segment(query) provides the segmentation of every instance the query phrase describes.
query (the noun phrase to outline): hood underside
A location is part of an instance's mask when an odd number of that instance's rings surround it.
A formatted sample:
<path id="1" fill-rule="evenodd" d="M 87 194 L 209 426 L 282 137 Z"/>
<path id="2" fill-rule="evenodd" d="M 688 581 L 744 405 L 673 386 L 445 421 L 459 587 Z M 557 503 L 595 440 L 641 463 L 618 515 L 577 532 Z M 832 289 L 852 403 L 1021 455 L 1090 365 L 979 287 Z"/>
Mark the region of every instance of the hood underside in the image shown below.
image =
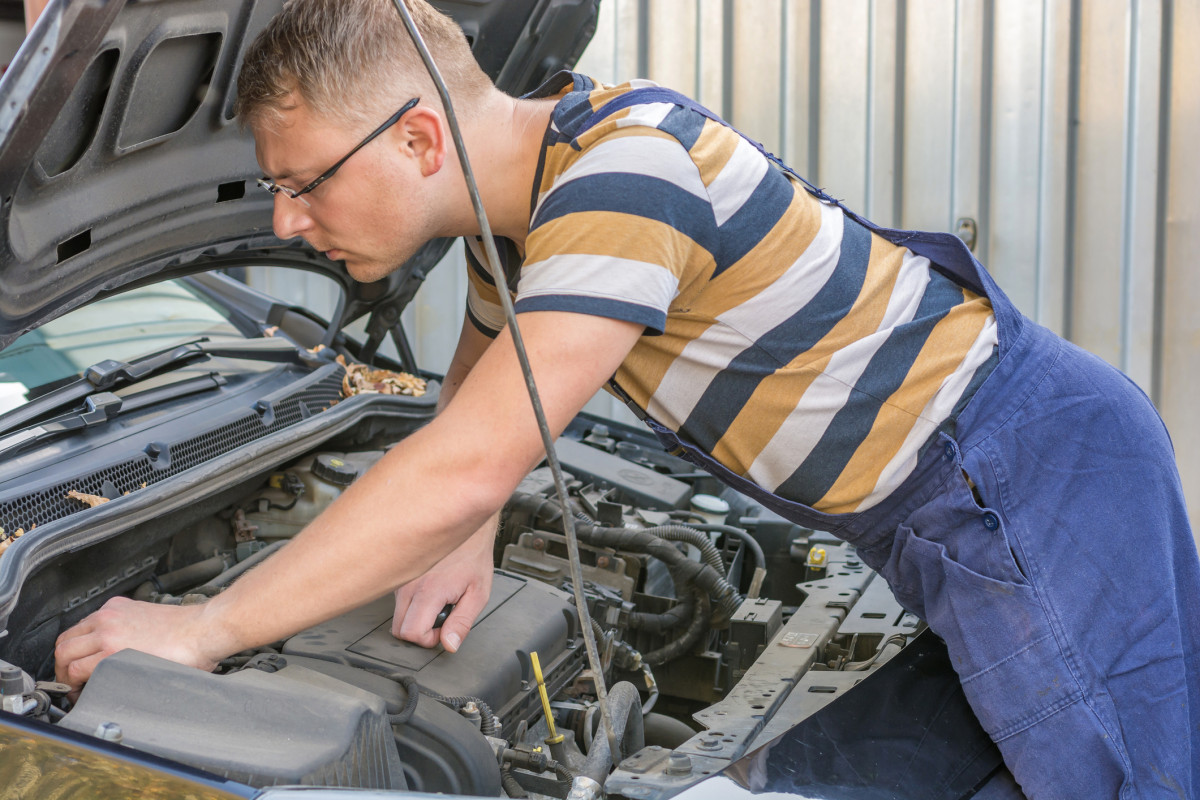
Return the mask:
<path id="1" fill-rule="evenodd" d="M 368 285 L 354 283 L 340 263 L 329 261 L 300 241 L 281 242 L 271 230 L 272 198 L 252 185 L 259 172 L 251 138 L 232 115 L 236 78 L 245 49 L 281 6 L 282 0 L 162 0 L 152 3 L 127 3 L 122 0 L 80 0 L 49 4 L 0 83 L 0 350 L 22 333 L 92 299 L 131 285 L 241 262 L 272 263 L 327 272 L 344 287 L 347 301 L 335 323 L 345 324 L 382 305 L 403 306 L 449 243 L 434 241 L 384 281 Z M 460 22 L 483 69 L 511 94 L 528 91 L 554 72 L 573 63 L 594 32 L 598 0 L 449 0 L 434 4 Z"/>

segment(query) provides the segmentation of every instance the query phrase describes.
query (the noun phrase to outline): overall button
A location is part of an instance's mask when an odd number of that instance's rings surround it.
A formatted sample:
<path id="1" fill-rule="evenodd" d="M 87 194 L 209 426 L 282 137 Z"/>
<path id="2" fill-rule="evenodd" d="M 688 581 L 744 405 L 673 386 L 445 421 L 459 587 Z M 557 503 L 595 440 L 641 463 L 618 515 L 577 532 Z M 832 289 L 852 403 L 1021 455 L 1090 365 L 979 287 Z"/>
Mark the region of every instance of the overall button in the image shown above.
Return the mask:
<path id="1" fill-rule="evenodd" d="M 1000 524 L 998 517 L 994 513 L 988 512 L 982 516 L 983 523 L 986 528 L 991 531 L 997 530 Z"/>
<path id="2" fill-rule="evenodd" d="M 947 460 L 953 460 L 955 456 L 955 452 L 954 445 L 949 442 L 945 444 L 944 451 L 944 455 Z"/>

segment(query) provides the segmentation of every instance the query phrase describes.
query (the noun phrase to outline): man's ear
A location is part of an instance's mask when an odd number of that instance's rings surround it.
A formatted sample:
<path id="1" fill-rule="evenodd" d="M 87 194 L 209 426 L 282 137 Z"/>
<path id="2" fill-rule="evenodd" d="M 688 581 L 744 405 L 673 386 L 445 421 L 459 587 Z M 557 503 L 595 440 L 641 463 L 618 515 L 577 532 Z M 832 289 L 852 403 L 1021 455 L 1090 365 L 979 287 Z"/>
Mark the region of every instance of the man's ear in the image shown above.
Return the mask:
<path id="1" fill-rule="evenodd" d="M 442 115 L 434 109 L 418 105 L 403 116 L 395 128 L 395 144 L 404 156 L 414 159 L 423 176 L 427 177 L 437 173 L 442 167 L 446 158 L 448 142 L 445 135 Z"/>

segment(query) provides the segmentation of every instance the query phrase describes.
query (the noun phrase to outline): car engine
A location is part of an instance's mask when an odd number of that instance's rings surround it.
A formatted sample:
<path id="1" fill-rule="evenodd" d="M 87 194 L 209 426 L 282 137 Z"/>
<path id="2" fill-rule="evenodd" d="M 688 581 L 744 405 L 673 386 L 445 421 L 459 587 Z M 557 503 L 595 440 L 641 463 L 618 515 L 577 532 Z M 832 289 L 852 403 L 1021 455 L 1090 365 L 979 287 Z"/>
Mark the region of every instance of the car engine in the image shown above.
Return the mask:
<path id="1" fill-rule="evenodd" d="M 64 558 L 57 578 L 41 574 L 38 595 L 53 598 L 58 610 L 15 612 L 0 647 L 4 709 L 124 745 L 255 787 L 298 785 L 398 789 L 468 795 L 566 797 L 577 775 L 592 777 L 612 796 L 666 797 L 711 774 L 830 703 L 902 649 L 924 625 L 897 605 L 884 583 L 855 557 L 854 550 L 833 536 L 794 525 L 665 452 L 644 432 L 582 416 L 556 445 L 569 485 L 581 548 L 584 592 L 601 654 L 613 736 L 601 724 L 595 676 L 589 668 L 571 589 L 562 516 L 547 467 L 530 472 L 502 512 L 491 599 L 457 653 L 419 647 L 391 636 L 391 595 L 265 648 L 236 654 L 209 674 L 127 649 L 104 660 L 74 703 L 53 680 L 53 642 L 58 633 L 115 593 L 166 604 L 204 603 L 284 545 L 378 459 L 385 450 L 320 449 L 224 493 L 171 521 L 159 520 L 155 535 L 131 536 Z M 54 594 L 58 590 L 86 571 L 94 585 L 83 597 Z"/>

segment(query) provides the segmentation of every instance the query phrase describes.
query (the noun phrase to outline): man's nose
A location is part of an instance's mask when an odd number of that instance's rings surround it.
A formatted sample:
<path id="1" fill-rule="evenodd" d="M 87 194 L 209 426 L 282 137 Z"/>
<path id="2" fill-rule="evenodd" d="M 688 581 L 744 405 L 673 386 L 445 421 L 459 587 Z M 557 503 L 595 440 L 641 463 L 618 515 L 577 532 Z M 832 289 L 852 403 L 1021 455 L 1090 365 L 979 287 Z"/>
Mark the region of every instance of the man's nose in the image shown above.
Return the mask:
<path id="1" fill-rule="evenodd" d="M 275 235 L 281 239 L 288 239 L 301 236 L 312 227 L 312 220 L 309 214 L 309 208 L 306 202 L 300 198 L 292 199 L 282 192 L 274 194 L 273 219 L 273 228 Z"/>

